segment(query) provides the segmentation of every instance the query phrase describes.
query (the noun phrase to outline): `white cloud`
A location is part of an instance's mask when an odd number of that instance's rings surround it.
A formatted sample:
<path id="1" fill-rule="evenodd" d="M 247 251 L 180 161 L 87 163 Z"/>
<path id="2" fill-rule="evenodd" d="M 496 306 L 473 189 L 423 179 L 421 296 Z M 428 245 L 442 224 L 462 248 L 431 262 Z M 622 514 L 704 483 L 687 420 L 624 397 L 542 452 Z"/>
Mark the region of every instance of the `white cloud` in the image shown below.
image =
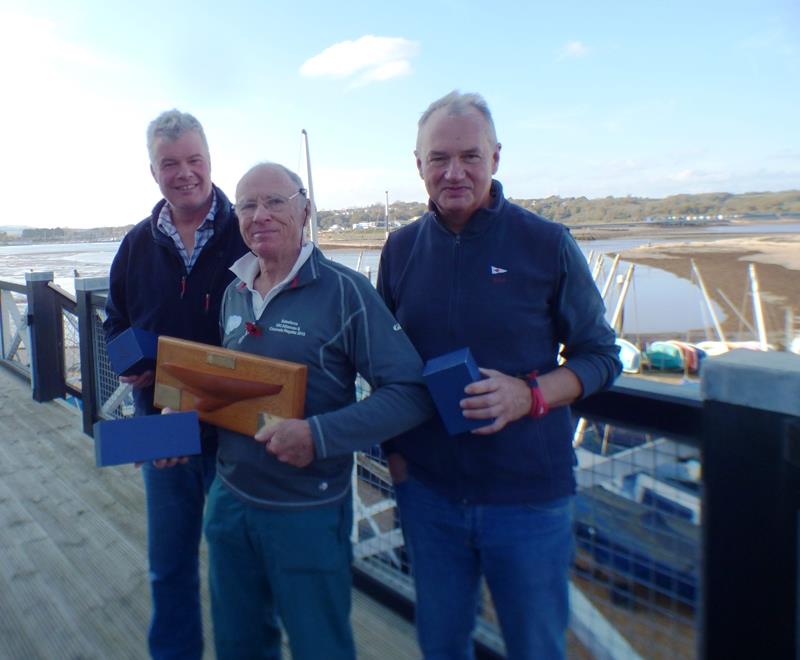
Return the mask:
<path id="1" fill-rule="evenodd" d="M 110 64 L 82 45 L 64 40 L 56 32 L 56 24 L 50 20 L 13 12 L 1 12 L 0 17 L 0 58 L 8 64 L 10 69 L 33 66 L 51 62 L 58 62 L 60 66 L 73 65 L 103 69 L 110 69 Z"/>
<path id="2" fill-rule="evenodd" d="M 407 75 L 411 72 L 411 59 L 417 55 L 419 48 L 417 43 L 403 38 L 366 35 L 356 40 L 349 40 L 336 43 L 304 62 L 300 69 L 301 75 L 308 77 L 353 78 L 352 85 L 361 85 Z"/>
<path id="3" fill-rule="evenodd" d="M 581 41 L 574 40 L 566 43 L 559 51 L 559 59 L 578 58 L 585 56 L 589 53 L 589 48 Z"/>

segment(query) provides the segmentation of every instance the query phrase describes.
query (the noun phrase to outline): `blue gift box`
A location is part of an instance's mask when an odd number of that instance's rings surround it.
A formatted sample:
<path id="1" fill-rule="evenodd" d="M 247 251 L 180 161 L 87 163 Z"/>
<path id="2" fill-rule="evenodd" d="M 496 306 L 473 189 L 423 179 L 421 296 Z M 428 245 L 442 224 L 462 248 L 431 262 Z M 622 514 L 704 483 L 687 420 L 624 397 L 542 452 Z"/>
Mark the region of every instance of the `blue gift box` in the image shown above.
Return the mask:
<path id="1" fill-rule="evenodd" d="M 135 375 L 155 366 L 157 347 L 158 335 L 149 331 L 131 327 L 120 334 L 107 344 L 108 357 L 113 370 L 119 375 Z"/>
<path id="2" fill-rule="evenodd" d="M 464 417 L 459 403 L 465 397 L 464 388 L 469 384 L 482 378 L 477 365 L 469 349 L 464 348 L 430 359 L 426 364 L 423 371 L 423 377 L 442 420 L 449 434 L 454 435 L 470 431 L 489 424 L 492 420 L 472 420 Z"/>
<path id="3" fill-rule="evenodd" d="M 148 461 L 156 459 L 195 455 L 201 453 L 199 419 L 197 411 L 144 416 L 97 422 L 94 426 L 96 467 Z"/>

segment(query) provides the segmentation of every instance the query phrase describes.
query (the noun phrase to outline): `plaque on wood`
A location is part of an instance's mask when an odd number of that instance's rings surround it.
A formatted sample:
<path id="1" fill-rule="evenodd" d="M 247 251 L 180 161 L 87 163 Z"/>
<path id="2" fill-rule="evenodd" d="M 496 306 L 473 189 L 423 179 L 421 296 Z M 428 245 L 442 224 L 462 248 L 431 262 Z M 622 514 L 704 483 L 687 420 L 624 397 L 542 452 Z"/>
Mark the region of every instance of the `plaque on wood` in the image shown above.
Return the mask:
<path id="1" fill-rule="evenodd" d="M 274 424 L 284 418 L 303 418 L 307 373 L 307 367 L 301 364 L 274 359 L 199 343 L 162 336 L 158 343 L 154 404 L 159 408 L 168 407 L 178 411 L 197 410 L 201 420 L 251 436 L 264 426 Z"/>

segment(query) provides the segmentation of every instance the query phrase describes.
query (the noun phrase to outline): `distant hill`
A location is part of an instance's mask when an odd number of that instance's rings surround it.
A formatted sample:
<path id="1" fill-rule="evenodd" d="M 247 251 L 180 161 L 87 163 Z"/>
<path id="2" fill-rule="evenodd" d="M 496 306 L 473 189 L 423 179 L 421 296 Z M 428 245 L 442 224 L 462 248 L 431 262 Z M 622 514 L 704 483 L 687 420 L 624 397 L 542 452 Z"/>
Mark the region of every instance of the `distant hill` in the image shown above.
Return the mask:
<path id="1" fill-rule="evenodd" d="M 622 197 L 610 197 L 591 199 L 584 197 L 564 197 L 553 196 L 537 199 L 511 199 L 516 203 L 545 217 L 570 225 L 630 222 L 677 222 L 700 216 L 729 220 L 738 217 L 749 217 L 763 215 L 800 215 L 800 191 L 758 192 L 741 194 L 713 193 L 691 195 L 683 194 L 662 198 Z M 385 210 L 383 205 L 375 204 L 370 206 L 338 210 L 322 211 L 318 213 L 319 226 L 325 230 L 336 224 L 345 229 L 350 229 L 354 224 L 376 222 L 382 227 L 385 220 Z M 404 223 L 424 213 L 427 208 L 426 204 L 415 202 L 396 202 L 390 205 L 390 221 Z"/>
<path id="2" fill-rule="evenodd" d="M 621 223 L 679 223 L 699 220 L 710 221 L 726 221 L 764 216 L 800 217 L 800 190 L 778 192 L 683 194 L 663 198 L 625 197 L 611 197 L 597 198 L 552 196 L 538 199 L 511 199 L 516 203 L 545 217 L 574 227 Z M 132 226 L 85 229 L 57 228 L 35 228 L 18 225 L 0 226 L 0 243 L 12 241 L 87 241 L 120 240 Z M 320 229 L 330 229 L 335 226 L 343 230 L 351 230 L 356 224 L 385 226 L 385 206 L 377 203 L 371 206 L 319 211 L 318 220 Z M 423 214 L 427 208 L 425 203 L 396 201 L 389 206 L 390 223 L 405 223 Z"/>
<path id="3" fill-rule="evenodd" d="M 712 193 L 691 195 L 683 194 L 659 199 L 631 197 L 618 198 L 608 197 L 598 199 L 549 197 L 537 200 L 512 200 L 517 203 L 545 217 L 570 225 L 624 222 L 676 222 L 701 219 L 706 220 L 729 220 L 748 217 L 794 215 L 800 214 L 800 191 L 784 191 L 740 194 Z"/>

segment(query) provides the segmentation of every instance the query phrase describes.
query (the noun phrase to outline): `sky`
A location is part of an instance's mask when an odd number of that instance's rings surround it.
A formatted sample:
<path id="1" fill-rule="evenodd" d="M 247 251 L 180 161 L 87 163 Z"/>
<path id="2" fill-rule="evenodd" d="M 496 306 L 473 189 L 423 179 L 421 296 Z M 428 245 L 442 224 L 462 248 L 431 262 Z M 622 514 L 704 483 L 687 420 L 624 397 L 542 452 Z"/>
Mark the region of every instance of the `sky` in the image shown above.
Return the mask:
<path id="1" fill-rule="evenodd" d="M 584 196 L 663 196 L 680 193 L 772 191 L 800 188 L 800 2 L 796 0 L 672 0 L 657 2 L 409 0 L 389 3 L 351 2 L 186 1 L 0 0 L 0 179 L 4 208 L 0 224 L 74 228 L 133 224 L 145 216 L 161 195 L 150 174 L 145 141 L 146 124 L 162 111 L 173 107 L 193 113 L 203 124 L 210 144 L 213 181 L 232 195 L 239 177 L 255 162 L 278 161 L 306 177 L 300 130 L 308 131 L 316 205 L 321 209 L 345 208 L 389 201 L 422 201 L 427 198 L 413 158 L 417 119 L 431 102 L 454 89 L 483 94 L 491 107 L 502 148 L 498 177 L 509 197 Z"/>

